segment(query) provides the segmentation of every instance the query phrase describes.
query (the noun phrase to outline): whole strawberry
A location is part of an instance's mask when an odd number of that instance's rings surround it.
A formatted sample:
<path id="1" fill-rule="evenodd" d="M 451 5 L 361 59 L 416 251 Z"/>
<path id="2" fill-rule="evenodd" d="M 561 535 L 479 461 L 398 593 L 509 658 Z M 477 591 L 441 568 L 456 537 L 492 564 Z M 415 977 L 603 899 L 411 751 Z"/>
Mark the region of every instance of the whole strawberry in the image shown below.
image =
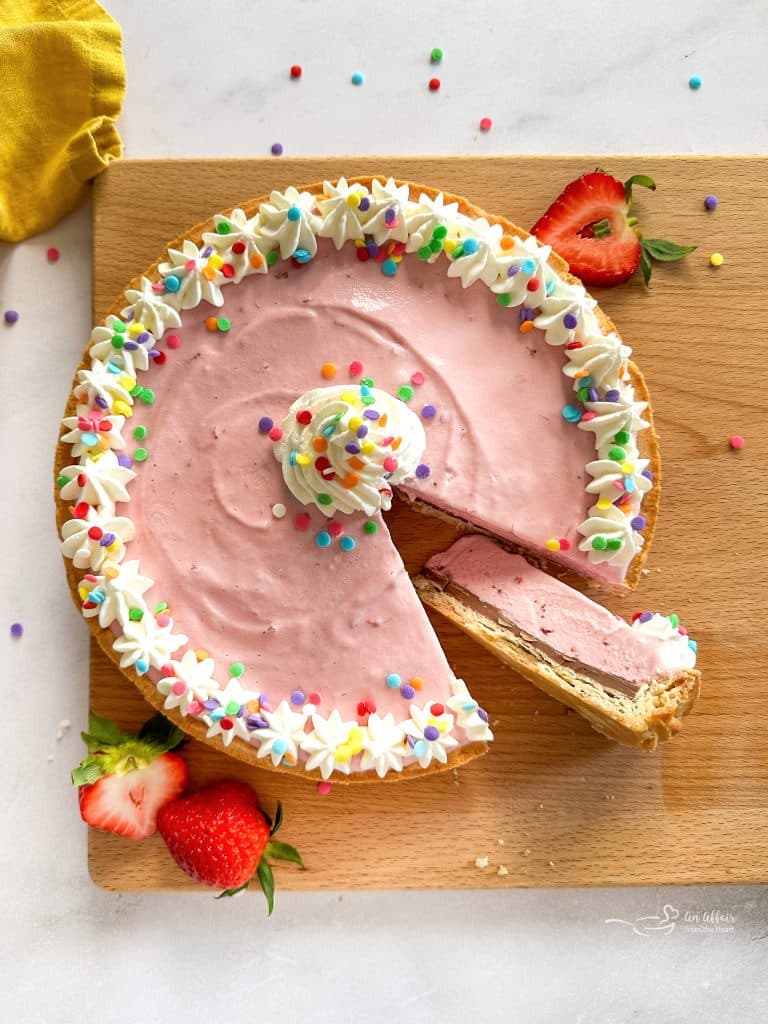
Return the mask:
<path id="1" fill-rule="evenodd" d="M 650 282 L 653 261 L 677 262 L 696 249 L 659 239 L 644 238 L 639 230 L 637 218 L 630 216 L 633 186 L 637 185 L 656 190 L 655 182 L 647 175 L 634 175 L 623 183 L 600 169 L 582 176 L 569 184 L 531 229 L 531 233 L 554 249 L 569 265 L 571 271 L 589 286 L 614 286 L 631 278 L 639 267 L 645 284 Z"/>
<path id="2" fill-rule="evenodd" d="M 300 855 L 292 846 L 272 839 L 282 821 L 282 809 L 278 802 L 274 825 L 259 805 L 257 795 L 245 782 L 226 780 L 208 785 L 195 793 L 166 805 L 158 815 L 158 829 L 176 863 L 192 878 L 206 885 L 223 889 L 222 897 L 247 888 L 255 875 L 265 894 L 270 915 L 274 906 L 274 877 L 267 858 L 291 861 L 304 868 Z"/>
<path id="3" fill-rule="evenodd" d="M 184 741 L 184 735 L 161 715 L 155 715 L 142 728 L 137 737 L 124 733 L 110 722 L 91 713 L 89 717 L 89 732 L 80 734 L 91 752 L 72 773 L 73 784 L 77 785 L 81 817 L 92 827 L 102 831 L 109 831 L 130 839 L 142 839 L 156 832 L 157 813 L 163 805 L 177 798 L 187 786 L 189 774 L 186 762 L 172 750 Z"/>

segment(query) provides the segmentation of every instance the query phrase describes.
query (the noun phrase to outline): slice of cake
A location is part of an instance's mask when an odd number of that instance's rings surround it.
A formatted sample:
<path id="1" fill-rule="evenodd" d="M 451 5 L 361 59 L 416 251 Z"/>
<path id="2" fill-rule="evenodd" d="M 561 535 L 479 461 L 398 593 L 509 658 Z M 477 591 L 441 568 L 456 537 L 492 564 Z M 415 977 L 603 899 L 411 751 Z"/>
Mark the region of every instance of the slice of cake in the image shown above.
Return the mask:
<path id="1" fill-rule="evenodd" d="M 595 729 L 624 744 L 650 749 L 679 730 L 682 717 L 690 710 L 698 695 L 701 674 L 696 669 L 696 645 L 674 615 L 667 616 L 646 611 L 635 615 L 631 625 L 573 588 L 535 567 L 521 555 L 510 553 L 485 536 L 464 536 L 446 551 L 432 557 L 415 583 L 423 602 L 435 608 L 504 662 L 550 695 L 582 714 Z"/>

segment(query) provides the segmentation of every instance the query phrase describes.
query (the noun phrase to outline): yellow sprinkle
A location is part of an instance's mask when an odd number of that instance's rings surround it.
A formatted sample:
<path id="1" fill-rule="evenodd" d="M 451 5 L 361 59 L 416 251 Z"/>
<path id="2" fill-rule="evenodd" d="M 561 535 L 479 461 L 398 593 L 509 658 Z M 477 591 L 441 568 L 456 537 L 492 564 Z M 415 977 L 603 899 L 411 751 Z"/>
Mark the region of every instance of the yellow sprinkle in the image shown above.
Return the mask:
<path id="1" fill-rule="evenodd" d="M 352 748 L 344 743 L 336 748 L 334 755 L 337 762 L 342 763 L 346 763 L 350 761 L 353 755 Z"/>
<path id="2" fill-rule="evenodd" d="M 435 727 L 439 727 L 440 719 L 431 714 L 428 720 L 428 725 Z"/>
<path id="3" fill-rule="evenodd" d="M 101 434 L 97 443 L 99 447 L 103 452 L 109 449 L 110 445 L 108 438 Z"/>
<path id="4" fill-rule="evenodd" d="M 137 337 L 139 334 L 143 333 L 145 329 L 143 324 L 140 322 L 136 322 L 129 325 L 127 329 L 129 334 L 133 337 Z"/>
<path id="5" fill-rule="evenodd" d="M 132 418 L 132 409 L 129 404 L 121 400 L 118 400 L 113 403 L 112 411 L 117 414 L 122 415 L 127 418 Z"/>
<path id="6" fill-rule="evenodd" d="M 78 589 L 78 593 L 82 601 L 86 600 L 90 592 L 88 588 L 82 585 Z"/>
<path id="7" fill-rule="evenodd" d="M 375 450 L 375 445 L 369 441 L 365 441 L 361 446 L 361 453 L 367 455 L 372 454 Z"/>
<path id="8" fill-rule="evenodd" d="M 310 456 L 305 454 L 300 454 L 296 456 L 296 463 L 303 466 L 310 464 L 312 460 Z"/>
<path id="9" fill-rule="evenodd" d="M 348 739 L 346 744 L 354 755 L 361 752 L 363 747 L 363 730 L 358 727 L 353 727 L 350 731 Z"/>
<path id="10" fill-rule="evenodd" d="M 204 649 L 197 649 L 195 652 L 195 656 L 199 663 L 205 660 L 209 657 L 209 653 Z"/>
<path id="11" fill-rule="evenodd" d="M 119 569 L 116 565 L 110 564 L 106 564 L 102 566 L 102 574 L 108 578 L 115 579 L 119 574 Z"/>
<path id="12" fill-rule="evenodd" d="M 95 462 L 99 460 L 105 454 L 104 451 L 92 451 L 90 456 L 92 461 Z"/>
<path id="13" fill-rule="evenodd" d="M 136 387 L 136 380 L 132 377 L 128 375 L 124 375 L 118 378 L 118 384 L 126 390 L 130 392 L 134 388 Z"/>
<path id="14" fill-rule="evenodd" d="M 348 425 L 349 429 L 356 432 L 363 423 L 362 417 L 354 416 L 349 418 Z"/>
<path id="15" fill-rule="evenodd" d="M 346 198 L 346 202 L 349 207 L 354 208 L 358 208 L 360 204 L 362 198 L 360 194 L 356 192 L 350 192 Z"/>
<path id="16" fill-rule="evenodd" d="M 222 257 L 218 254 L 213 253 L 208 259 L 207 264 L 215 270 L 220 269 L 223 265 L 223 261 Z"/>
<path id="17" fill-rule="evenodd" d="M 635 470 L 635 464 L 628 462 L 623 462 L 620 467 L 622 473 L 626 475 L 634 474 Z"/>
<path id="18" fill-rule="evenodd" d="M 596 507 L 601 510 L 605 510 L 611 507 L 612 503 L 610 499 L 606 498 L 600 498 L 596 503 Z"/>
<path id="19" fill-rule="evenodd" d="M 550 551 L 555 552 L 560 551 L 560 544 L 559 540 L 555 539 L 550 539 L 546 541 L 545 547 Z"/>
<path id="20" fill-rule="evenodd" d="M 712 267 L 717 267 L 721 266 L 724 262 L 724 256 L 720 253 L 716 252 L 711 255 L 709 261 Z"/>
<path id="21" fill-rule="evenodd" d="M 451 254 L 455 248 L 457 243 L 456 240 L 446 238 L 443 244 L 443 248 L 447 255 Z"/>
<path id="22" fill-rule="evenodd" d="M 116 538 L 114 542 L 107 546 L 107 550 L 115 553 L 120 550 L 121 544 L 120 539 Z"/>
<path id="23" fill-rule="evenodd" d="M 343 391 L 340 396 L 340 400 L 348 404 L 357 404 L 358 396 L 356 393 L 349 391 Z"/>
<path id="24" fill-rule="evenodd" d="M 437 721 L 437 727 L 440 733 L 443 734 L 448 731 L 449 727 L 449 722 L 445 719 L 441 719 Z"/>

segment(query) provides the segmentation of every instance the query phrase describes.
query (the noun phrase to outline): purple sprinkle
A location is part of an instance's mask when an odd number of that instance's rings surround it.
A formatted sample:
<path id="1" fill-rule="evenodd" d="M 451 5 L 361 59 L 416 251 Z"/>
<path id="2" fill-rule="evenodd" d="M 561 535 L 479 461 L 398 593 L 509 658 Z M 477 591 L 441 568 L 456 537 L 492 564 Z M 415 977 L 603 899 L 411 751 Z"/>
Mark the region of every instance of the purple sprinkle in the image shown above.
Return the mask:
<path id="1" fill-rule="evenodd" d="M 4 312 L 4 316 L 5 322 L 10 325 L 11 325 L 17 322 L 19 318 L 19 314 L 16 310 L 10 309 Z"/>
<path id="2" fill-rule="evenodd" d="M 597 402 L 599 399 L 599 394 L 595 388 L 589 388 L 589 400 L 592 402 Z"/>
<path id="3" fill-rule="evenodd" d="M 273 421 L 270 417 L 264 416 L 259 419 L 258 428 L 261 433 L 269 433 L 273 426 Z"/>
<path id="4" fill-rule="evenodd" d="M 206 710 L 214 710 L 220 706 L 220 702 L 214 698 L 209 698 L 211 699 L 206 700 L 203 705 Z"/>
<path id="5" fill-rule="evenodd" d="M 649 611 L 644 611 L 639 617 L 639 622 L 644 623 L 650 621 L 653 617 L 653 613 Z"/>
<path id="6" fill-rule="evenodd" d="M 422 479 L 429 477 L 431 471 L 429 466 L 425 464 L 419 464 L 416 469 L 415 474 L 417 478 Z"/>
<path id="7" fill-rule="evenodd" d="M 512 277 L 516 275 L 520 270 L 520 266 L 513 264 L 508 268 L 507 275 L 508 277 Z"/>
<path id="8" fill-rule="evenodd" d="M 437 410 L 435 406 L 430 404 L 428 404 L 423 407 L 421 412 L 422 418 L 427 419 L 431 419 L 436 416 Z"/>
<path id="9" fill-rule="evenodd" d="M 531 321 L 535 320 L 537 314 L 536 310 L 531 308 L 526 310 L 526 319 Z"/>
<path id="10" fill-rule="evenodd" d="M 645 516 L 639 515 L 634 517 L 631 521 L 631 525 L 634 530 L 638 531 L 642 531 L 646 526 L 646 521 Z"/>
<path id="11" fill-rule="evenodd" d="M 611 389 L 605 392 L 604 401 L 611 402 L 615 402 L 619 400 L 620 396 L 619 390 L 615 389 Z"/>
<path id="12" fill-rule="evenodd" d="M 439 731 L 436 727 L 432 726 L 427 726 L 424 731 L 424 738 L 429 741 L 433 741 L 438 739 L 440 735 Z"/>
<path id="13" fill-rule="evenodd" d="M 11 636 L 18 639 L 22 637 L 24 629 L 22 624 L 18 622 L 12 623 L 10 628 Z"/>
<path id="14" fill-rule="evenodd" d="M 280 156 L 283 152 L 283 145 L 278 142 L 274 142 L 271 147 L 271 154 L 275 156 Z"/>
<path id="15" fill-rule="evenodd" d="M 125 468 L 130 468 L 133 463 L 131 457 L 126 454 L 120 453 L 117 458 L 119 465 Z"/>
<path id="16" fill-rule="evenodd" d="M 571 330 L 575 329 L 578 323 L 577 317 L 573 313 L 568 313 L 563 317 L 563 322 L 566 329 Z"/>
<path id="17" fill-rule="evenodd" d="M 345 444 L 345 451 L 351 454 L 355 455 L 360 453 L 360 446 L 353 442 Z"/>
<path id="18" fill-rule="evenodd" d="M 299 690 L 296 690 L 291 693 L 290 698 L 290 703 L 296 706 L 302 706 L 305 702 L 305 696 L 303 692 Z"/>
<path id="19" fill-rule="evenodd" d="M 207 258 L 213 254 L 213 247 L 209 245 L 204 248 L 202 253 L 202 257 Z"/>
<path id="20" fill-rule="evenodd" d="M 134 351 L 139 348 L 139 344 L 134 341 L 129 341 L 124 343 L 124 349 L 130 351 Z"/>
<path id="21" fill-rule="evenodd" d="M 153 358 L 159 355 L 160 354 L 159 350 L 155 349 L 151 349 L 150 351 L 149 349 L 148 355 Z"/>
<path id="22" fill-rule="evenodd" d="M 358 207 L 360 211 L 365 212 L 370 208 L 370 199 L 364 196 L 361 199 Z"/>
<path id="23" fill-rule="evenodd" d="M 145 344 L 153 339 L 149 332 L 143 331 L 138 335 L 136 340 L 141 344 Z"/>
<path id="24" fill-rule="evenodd" d="M 478 707 L 477 712 L 478 716 L 485 722 L 487 723 L 489 719 L 488 720 L 488 715 L 486 711 L 482 708 Z"/>
<path id="25" fill-rule="evenodd" d="M 108 403 L 101 395 L 95 395 L 95 402 L 100 408 L 104 409 L 108 408 Z"/>
<path id="26" fill-rule="evenodd" d="M 649 480 L 653 481 L 653 474 L 652 470 L 648 469 L 644 469 L 641 474 Z"/>
<path id="27" fill-rule="evenodd" d="M 378 247 L 376 243 L 371 239 L 366 240 L 366 248 L 371 258 L 375 258 L 378 253 Z"/>
<path id="28" fill-rule="evenodd" d="M 395 210 L 390 208 L 385 212 L 384 219 L 385 222 L 388 226 L 393 224 L 396 219 L 396 214 Z"/>
<path id="29" fill-rule="evenodd" d="M 363 415 L 366 419 L 373 420 L 378 420 L 380 417 L 380 413 L 373 409 L 369 408 L 363 411 Z"/>
<path id="30" fill-rule="evenodd" d="M 407 742 L 412 749 L 415 745 L 416 741 L 414 737 L 410 735 L 407 736 Z"/>
<path id="31" fill-rule="evenodd" d="M 261 717 L 257 715 L 251 715 L 246 720 L 246 727 L 251 730 L 264 728 L 268 727 L 268 723 Z"/>
<path id="32" fill-rule="evenodd" d="M 99 542 L 100 546 L 107 547 L 114 543 L 116 539 L 115 533 L 108 532 L 103 534 Z"/>
<path id="33" fill-rule="evenodd" d="M 125 318 L 125 324 L 129 323 L 134 319 L 134 314 L 133 307 L 130 307 Z"/>
<path id="34" fill-rule="evenodd" d="M 705 197 L 704 204 L 705 208 L 710 211 L 715 209 L 718 204 L 718 200 L 717 196 L 713 194 L 710 194 Z"/>
<path id="35" fill-rule="evenodd" d="M 245 706 L 243 705 L 242 704 L 238 710 L 236 717 L 239 718 L 243 717 L 243 716 L 245 712 Z"/>
<path id="36" fill-rule="evenodd" d="M 400 693 L 401 697 L 407 700 L 412 700 L 415 696 L 415 690 L 410 684 L 405 684 L 400 687 Z"/>
<path id="37" fill-rule="evenodd" d="M 365 438 L 368 433 L 368 427 L 363 424 L 357 429 L 356 436 L 359 438 Z"/>

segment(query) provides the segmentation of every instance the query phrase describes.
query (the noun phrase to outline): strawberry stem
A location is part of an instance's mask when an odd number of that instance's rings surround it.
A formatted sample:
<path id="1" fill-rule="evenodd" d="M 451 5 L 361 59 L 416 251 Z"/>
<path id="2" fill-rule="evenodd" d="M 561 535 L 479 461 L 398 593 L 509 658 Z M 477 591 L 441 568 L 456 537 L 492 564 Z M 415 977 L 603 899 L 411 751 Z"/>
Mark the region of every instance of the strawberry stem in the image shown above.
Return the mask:
<path id="1" fill-rule="evenodd" d="M 609 219 L 604 219 L 593 224 L 593 236 L 596 238 L 602 238 L 608 236 L 611 232 L 611 225 Z"/>

